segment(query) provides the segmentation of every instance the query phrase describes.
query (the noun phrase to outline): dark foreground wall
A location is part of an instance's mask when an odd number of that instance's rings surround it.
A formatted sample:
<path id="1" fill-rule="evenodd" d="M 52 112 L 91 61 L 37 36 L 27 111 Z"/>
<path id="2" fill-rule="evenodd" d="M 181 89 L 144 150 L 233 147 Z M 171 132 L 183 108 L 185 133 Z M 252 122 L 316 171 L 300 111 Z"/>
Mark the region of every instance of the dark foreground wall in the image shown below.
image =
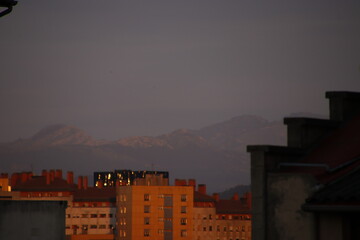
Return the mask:
<path id="1" fill-rule="evenodd" d="M 67 204 L 65 201 L 0 201 L 0 239 L 15 240 L 25 239 L 34 240 L 65 240 L 65 211 Z"/>

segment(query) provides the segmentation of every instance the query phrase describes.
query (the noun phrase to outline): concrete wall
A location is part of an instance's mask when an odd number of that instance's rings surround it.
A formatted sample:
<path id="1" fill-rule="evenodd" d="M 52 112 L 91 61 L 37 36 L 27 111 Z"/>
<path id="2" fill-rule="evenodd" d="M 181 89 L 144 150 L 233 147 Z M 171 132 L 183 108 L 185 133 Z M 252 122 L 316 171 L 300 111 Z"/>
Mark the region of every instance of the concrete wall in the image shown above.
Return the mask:
<path id="1" fill-rule="evenodd" d="M 0 201 L 0 239 L 13 240 L 25 239 L 34 240 L 65 240 L 65 210 L 68 203 L 61 201 Z"/>
<path id="2" fill-rule="evenodd" d="M 278 173 L 274 174 L 268 173 L 268 203 L 271 207 L 267 208 L 267 239 L 270 240 L 304 240 L 302 239 L 312 240 L 316 239 L 316 228 L 314 213 L 304 212 L 301 208 L 302 205 L 312 192 L 315 185 L 315 181 L 310 175 L 296 174 L 284 174 Z"/>

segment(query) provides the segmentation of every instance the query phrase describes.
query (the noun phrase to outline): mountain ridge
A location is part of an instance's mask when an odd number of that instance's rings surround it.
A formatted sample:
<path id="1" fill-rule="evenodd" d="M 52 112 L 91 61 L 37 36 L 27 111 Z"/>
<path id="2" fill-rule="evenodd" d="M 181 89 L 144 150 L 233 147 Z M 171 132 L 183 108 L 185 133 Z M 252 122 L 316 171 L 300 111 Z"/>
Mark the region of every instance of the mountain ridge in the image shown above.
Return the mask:
<path id="1" fill-rule="evenodd" d="M 250 184 L 250 160 L 245 148 L 249 144 L 285 144 L 285 128 L 281 122 L 277 121 L 272 122 L 260 117 L 251 115 L 245 115 L 234 118 L 196 130 L 186 129 L 178 129 L 168 133 L 153 137 L 149 136 L 137 136 L 122 138 L 114 141 L 98 140 L 88 135 L 85 131 L 73 126 L 58 124 L 45 127 L 29 138 L 0 145 L 0 170 L 10 172 L 23 171 L 36 166 L 41 169 L 58 168 L 65 170 L 76 170 L 79 174 L 97 171 L 107 171 L 115 169 L 133 169 L 154 170 L 152 169 L 169 171 L 174 178 L 195 178 L 200 182 L 208 183 L 209 190 L 218 191 L 229 188 L 238 184 Z"/>

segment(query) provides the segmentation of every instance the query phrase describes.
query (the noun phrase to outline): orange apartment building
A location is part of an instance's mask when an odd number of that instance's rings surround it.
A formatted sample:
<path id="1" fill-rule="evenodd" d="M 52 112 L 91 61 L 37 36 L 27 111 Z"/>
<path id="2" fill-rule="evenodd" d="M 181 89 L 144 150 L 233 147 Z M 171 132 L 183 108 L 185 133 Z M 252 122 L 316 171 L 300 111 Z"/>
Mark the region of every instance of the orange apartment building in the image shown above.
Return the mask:
<path id="1" fill-rule="evenodd" d="M 117 210 L 118 228 L 117 239 L 122 240 L 133 240 L 137 239 L 154 240 L 174 240 L 178 239 L 185 240 L 192 240 L 193 226 L 192 220 L 193 212 L 193 188 L 190 186 L 172 186 L 157 184 L 159 185 L 148 185 L 149 181 L 143 181 L 141 182 L 136 182 L 131 186 L 121 186 L 117 187 Z M 160 181 L 155 181 L 159 183 Z"/>

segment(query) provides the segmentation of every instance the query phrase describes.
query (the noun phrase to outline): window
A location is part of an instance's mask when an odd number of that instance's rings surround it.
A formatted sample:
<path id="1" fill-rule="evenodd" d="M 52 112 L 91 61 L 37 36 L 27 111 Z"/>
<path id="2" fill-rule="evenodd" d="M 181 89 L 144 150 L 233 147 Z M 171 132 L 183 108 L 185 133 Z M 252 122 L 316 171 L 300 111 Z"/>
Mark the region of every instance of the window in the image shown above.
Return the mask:
<path id="1" fill-rule="evenodd" d="M 187 223 L 187 219 L 185 218 L 181 218 L 180 223 L 182 225 L 186 225 Z"/>
<path id="2" fill-rule="evenodd" d="M 87 214 L 81 214 L 81 218 L 88 218 L 89 215 Z"/>
<path id="3" fill-rule="evenodd" d="M 99 217 L 102 218 L 106 218 L 106 214 L 100 214 Z"/>
<path id="4" fill-rule="evenodd" d="M 144 205 L 144 213 L 150 213 L 150 205 Z"/>
<path id="5" fill-rule="evenodd" d="M 218 224 L 217 227 L 216 226 L 218 233 L 220 230 L 220 226 Z"/>
<path id="6" fill-rule="evenodd" d="M 150 194 L 144 194 L 144 201 L 150 201 Z"/>
<path id="7" fill-rule="evenodd" d="M 212 231 L 212 226 L 209 226 L 209 231 Z"/>
<path id="8" fill-rule="evenodd" d="M 209 215 L 209 219 L 211 220 L 212 219 L 212 215 L 210 213 Z"/>
<path id="9" fill-rule="evenodd" d="M 108 226 L 109 229 L 114 229 L 113 225 L 111 224 L 109 225 Z"/>
<path id="10" fill-rule="evenodd" d="M 181 213 L 186 213 L 187 211 L 187 207 L 185 206 L 181 206 Z"/>
<path id="11" fill-rule="evenodd" d="M 108 215 L 110 219 L 111 218 L 113 217 L 113 214 L 110 214 Z"/>
<path id="12" fill-rule="evenodd" d="M 70 214 L 66 214 L 66 218 L 71 218 L 71 215 Z"/>
<path id="13" fill-rule="evenodd" d="M 97 214 L 91 214 L 90 217 L 93 218 L 97 218 Z"/>
<path id="14" fill-rule="evenodd" d="M 181 202 L 186 202 L 187 200 L 187 195 L 183 194 L 181 196 Z"/>
<path id="15" fill-rule="evenodd" d="M 187 230 L 181 230 L 180 235 L 182 237 L 187 237 Z"/>
<path id="16" fill-rule="evenodd" d="M 145 217 L 144 219 L 144 223 L 145 225 L 149 225 L 150 223 L 150 218 L 149 217 Z"/>
<path id="17" fill-rule="evenodd" d="M 206 231 L 206 227 L 203 227 L 203 231 Z"/>
<path id="18" fill-rule="evenodd" d="M 224 226 L 223 229 L 224 232 L 228 231 L 227 230 L 226 226 Z"/>
<path id="19" fill-rule="evenodd" d="M 99 229 L 106 229 L 106 225 L 99 225 Z"/>
<path id="20" fill-rule="evenodd" d="M 70 225 L 66 225 L 66 229 L 70 229 Z"/>
<path id="21" fill-rule="evenodd" d="M 97 225 L 90 225 L 90 228 L 93 229 L 97 229 Z"/>
<path id="22" fill-rule="evenodd" d="M 145 237 L 149 237 L 150 235 L 150 229 L 144 229 L 144 235 Z"/>

